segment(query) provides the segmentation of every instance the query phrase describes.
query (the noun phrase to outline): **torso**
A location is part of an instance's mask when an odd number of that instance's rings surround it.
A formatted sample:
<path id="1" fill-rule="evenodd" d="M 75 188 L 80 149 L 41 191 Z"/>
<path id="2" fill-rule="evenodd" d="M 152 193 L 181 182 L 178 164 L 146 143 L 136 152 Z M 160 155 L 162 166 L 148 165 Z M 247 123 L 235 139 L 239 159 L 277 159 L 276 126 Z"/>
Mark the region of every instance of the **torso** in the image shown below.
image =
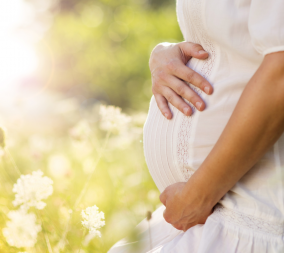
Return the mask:
<path id="1" fill-rule="evenodd" d="M 146 161 L 150 172 L 158 188 L 161 192 L 168 186 L 176 182 L 185 181 L 198 169 L 217 141 L 232 113 L 244 88 L 259 66 L 263 58 L 253 47 L 247 26 L 249 15 L 250 1 L 244 0 L 235 1 L 221 0 L 216 1 L 204 0 L 178 0 L 177 11 L 179 21 L 185 40 L 201 44 L 211 56 L 206 60 L 191 59 L 187 65 L 207 79 L 214 86 L 214 93 L 209 96 L 193 87 L 207 104 L 206 110 L 202 112 L 195 111 L 192 116 L 187 117 L 170 105 L 174 117 L 170 120 L 166 120 L 159 110 L 154 98 L 151 99 L 148 117 L 144 127 L 144 149 Z M 284 164 L 283 154 L 284 150 L 284 138 L 282 137 L 265 155 L 258 163 L 220 202 L 224 207 L 244 211 L 248 214 L 274 221 L 284 222 L 283 186 L 284 180 L 280 167 Z"/>

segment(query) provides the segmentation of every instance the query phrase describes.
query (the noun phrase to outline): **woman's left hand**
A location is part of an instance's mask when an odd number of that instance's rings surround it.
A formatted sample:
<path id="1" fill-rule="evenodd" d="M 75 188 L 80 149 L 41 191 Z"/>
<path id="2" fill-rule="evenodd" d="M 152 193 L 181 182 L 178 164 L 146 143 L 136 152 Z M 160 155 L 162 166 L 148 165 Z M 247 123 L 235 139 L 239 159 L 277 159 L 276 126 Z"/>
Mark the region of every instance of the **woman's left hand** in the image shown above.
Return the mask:
<path id="1" fill-rule="evenodd" d="M 164 190 L 160 196 L 161 202 L 165 205 L 166 209 L 164 212 L 164 217 L 167 222 L 173 225 L 176 229 L 185 231 L 194 226 L 198 224 L 204 224 L 208 217 L 212 212 L 213 207 L 198 193 L 194 192 L 195 191 L 186 193 L 187 189 L 185 187 L 186 183 L 180 182 L 169 186 Z"/>

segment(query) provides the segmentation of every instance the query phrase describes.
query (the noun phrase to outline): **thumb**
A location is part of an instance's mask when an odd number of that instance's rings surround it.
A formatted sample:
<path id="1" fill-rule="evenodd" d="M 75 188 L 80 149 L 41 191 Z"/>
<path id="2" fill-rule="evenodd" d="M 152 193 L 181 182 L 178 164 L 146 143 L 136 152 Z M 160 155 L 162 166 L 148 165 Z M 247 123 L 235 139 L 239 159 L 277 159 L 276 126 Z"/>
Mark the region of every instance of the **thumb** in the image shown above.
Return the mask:
<path id="1" fill-rule="evenodd" d="M 196 225 L 197 224 L 191 223 L 190 223 L 183 225 L 182 231 L 183 230 L 185 232 L 192 227 Z"/>
<path id="2" fill-rule="evenodd" d="M 167 198 L 165 191 L 161 193 L 160 196 L 160 200 L 163 205 L 166 206 L 166 202 Z"/>
<path id="3" fill-rule="evenodd" d="M 208 52 L 205 51 L 201 45 L 195 43 L 187 42 L 181 42 L 183 43 L 179 43 L 180 50 L 181 50 L 185 59 L 186 63 L 190 60 L 191 56 L 192 57 L 199 59 L 204 59 L 208 58 L 209 55 Z"/>

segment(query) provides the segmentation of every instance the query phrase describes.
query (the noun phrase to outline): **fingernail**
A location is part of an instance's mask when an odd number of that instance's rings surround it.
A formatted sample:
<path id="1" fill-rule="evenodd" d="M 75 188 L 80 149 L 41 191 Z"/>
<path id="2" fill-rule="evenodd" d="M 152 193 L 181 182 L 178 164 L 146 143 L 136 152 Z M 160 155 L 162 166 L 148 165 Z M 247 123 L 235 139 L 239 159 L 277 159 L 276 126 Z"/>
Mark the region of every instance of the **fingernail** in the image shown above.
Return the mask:
<path id="1" fill-rule="evenodd" d="M 209 96 L 210 89 L 208 88 L 210 87 L 205 87 L 204 90 Z"/>
<path id="2" fill-rule="evenodd" d="M 196 104 L 196 108 L 200 110 L 202 105 L 202 103 L 201 102 L 197 102 Z"/>
<path id="3" fill-rule="evenodd" d="M 164 116 L 168 119 L 169 116 L 168 113 L 165 113 Z"/>
<path id="4" fill-rule="evenodd" d="M 200 54 L 207 53 L 206 51 L 202 50 L 199 51 Z"/>
<path id="5" fill-rule="evenodd" d="M 183 110 L 183 111 L 185 115 L 189 115 L 189 108 L 185 107 Z"/>

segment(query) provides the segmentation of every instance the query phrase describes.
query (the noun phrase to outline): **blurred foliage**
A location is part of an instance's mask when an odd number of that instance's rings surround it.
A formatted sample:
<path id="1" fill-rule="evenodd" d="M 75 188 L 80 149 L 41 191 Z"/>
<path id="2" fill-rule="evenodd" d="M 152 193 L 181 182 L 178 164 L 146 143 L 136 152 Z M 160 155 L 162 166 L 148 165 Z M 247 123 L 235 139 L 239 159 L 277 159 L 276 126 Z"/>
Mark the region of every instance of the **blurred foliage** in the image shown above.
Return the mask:
<path id="1" fill-rule="evenodd" d="M 90 110 L 84 112 L 84 117 L 79 116 L 77 109 L 61 118 L 62 131 L 55 131 L 47 133 L 36 132 L 32 133 L 27 129 L 23 128 L 19 131 L 13 131 L 12 135 L 8 134 L 7 141 L 8 148 L 0 156 L 0 218 L 0 224 L 1 228 L 5 227 L 9 210 L 14 210 L 18 208 L 13 206 L 12 202 L 15 198 L 12 188 L 19 177 L 18 170 L 23 174 L 29 174 L 33 171 L 40 169 L 54 181 L 54 193 L 45 201 L 47 205 L 42 211 L 31 208 L 30 212 L 34 212 L 42 223 L 42 231 L 38 235 L 38 241 L 33 249 L 19 249 L 30 253 L 48 252 L 46 238 L 48 238 L 54 253 L 64 252 L 69 253 L 78 252 L 81 242 L 83 242 L 82 252 L 105 253 L 116 242 L 120 239 L 127 236 L 135 236 L 135 227 L 146 215 L 147 211 L 154 211 L 159 205 L 159 193 L 148 171 L 143 154 L 142 129 L 146 115 L 145 113 L 136 113 L 131 116 L 131 123 L 124 132 L 115 133 L 111 134 L 101 159 L 96 167 L 100 151 L 103 146 L 107 133 L 100 128 L 101 120 L 98 111 L 96 103 Z M 85 207 L 96 205 L 105 213 L 106 226 L 101 229 L 102 237 L 93 238 L 89 243 L 83 243 L 86 239 L 83 235 L 83 230 L 80 213 Z M 20 252 L 17 248 L 9 246 L 1 232 L 0 237 L 0 252 Z M 88 178 L 92 174 L 91 181 L 82 199 L 75 208 L 74 205 Z M 63 237 L 70 215 L 72 215 L 64 249 L 60 251 L 58 247 Z M 95 167 L 94 174 L 91 173 Z"/>
<path id="2" fill-rule="evenodd" d="M 7 221 L 7 213 L 15 208 L 12 204 L 14 197 L 12 190 L 19 176 L 15 169 L 15 163 L 23 174 L 29 174 L 33 171 L 40 169 L 48 176 L 54 180 L 54 194 L 46 200 L 47 207 L 36 215 L 42 220 L 43 232 L 39 233 L 37 245 L 32 249 L 17 249 L 9 246 L 1 232 L 0 236 L 0 252 L 17 252 L 22 251 L 39 253 L 48 252 L 48 237 L 54 253 L 65 231 L 68 218 L 72 214 L 66 247 L 62 252 L 70 253 L 77 252 L 80 246 L 83 231 L 80 221 L 80 211 L 89 206 L 97 205 L 105 214 L 106 226 L 101 229 L 102 238 L 95 238 L 83 247 L 81 252 L 104 253 L 118 240 L 128 235 L 135 237 L 134 226 L 145 217 L 147 212 L 155 210 L 159 204 L 159 193 L 148 171 L 143 154 L 142 129 L 151 94 L 151 83 L 148 63 L 150 52 L 156 44 L 165 41 L 173 42 L 183 40 L 176 19 L 174 0 L 151 0 L 57 0 L 51 9 L 52 22 L 38 46 L 41 57 L 40 77 L 48 84 L 47 89 L 36 98 L 45 105 L 37 108 L 36 103 L 27 98 L 18 101 L 13 111 L 16 115 L 13 120 L 6 120 L 5 125 L 8 130 L 7 149 L 3 154 L 0 149 L 0 224 L 3 229 Z M 104 141 L 105 133 L 99 127 L 99 120 L 97 106 L 101 102 L 121 107 L 132 116 L 132 129 L 122 135 L 112 135 L 105 151 L 94 173 L 87 191 L 78 207 L 72 209 L 98 157 L 98 151 Z M 86 121 L 91 129 L 88 138 L 73 140 L 69 130 L 81 121 Z M 50 168 L 56 159 L 60 162 L 58 175 L 53 172 L 58 170 Z M 13 118 L 12 113 L 7 111 L 5 115 Z M 32 116 L 27 113 L 32 108 Z M 28 0 L 32 2 L 41 0 Z"/>
<path id="3" fill-rule="evenodd" d="M 80 1 L 68 0 L 61 0 L 54 9 L 55 15 L 53 22 L 43 41 L 49 46 L 52 52 L 55 71 L 50 88 L 63 93 L 67 96 L 74 96 L 86 104 L 95 100 L 103 100 L 110 104 L 114 104 L 124 108 L 130 107 L 136 109 L 147 109 L 151 91 L 151 84 L 148 63 L 150 53 L 154 46 L 160 42 L 167 41 L 173 42 L 182 40 L 181 35 L 176 18 L 174 1 L 166 1 L 120 0 Z M 46 55 L 47 60 L 50 55 Z"/>

